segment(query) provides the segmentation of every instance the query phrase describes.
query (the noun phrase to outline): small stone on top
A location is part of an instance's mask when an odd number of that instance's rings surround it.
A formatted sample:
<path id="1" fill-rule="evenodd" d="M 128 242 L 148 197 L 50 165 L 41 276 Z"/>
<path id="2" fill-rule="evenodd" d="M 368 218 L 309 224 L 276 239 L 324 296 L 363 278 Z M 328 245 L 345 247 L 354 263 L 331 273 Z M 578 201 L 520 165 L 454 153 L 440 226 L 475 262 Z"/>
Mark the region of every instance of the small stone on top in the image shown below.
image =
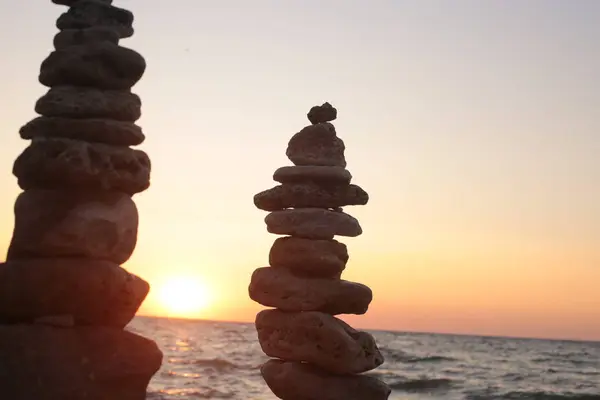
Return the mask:
<path id="1" fill-rule="evenodd" d="M 333 107 L 330 103 L 327 102 L 320 106 L 315 106 L 311 108 L 307 116 L 311 124 L 316 124 L 320 123 L 334 121 L 337 117 L 337 109 Z"/>

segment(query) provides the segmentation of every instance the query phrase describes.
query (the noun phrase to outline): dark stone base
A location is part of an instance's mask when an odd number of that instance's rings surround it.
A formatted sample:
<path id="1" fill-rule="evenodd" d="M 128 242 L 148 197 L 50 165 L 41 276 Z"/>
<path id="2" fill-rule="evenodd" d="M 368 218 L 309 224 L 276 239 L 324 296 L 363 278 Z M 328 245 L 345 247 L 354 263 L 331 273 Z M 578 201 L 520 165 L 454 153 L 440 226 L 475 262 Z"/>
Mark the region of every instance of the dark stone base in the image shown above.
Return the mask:
<path id="1" fill-rule="evenodd" d="M 14 326 L 0 326 L 0 384 L 3 399 L 22 400 L 145 400 L 147 386 L 151 378 L 160 367 L 162 360 L 162 353 L 153 341 L 126 331 L 108 328 L 86 328 L 64 329 L 39 326 L 16 325 Z"/>

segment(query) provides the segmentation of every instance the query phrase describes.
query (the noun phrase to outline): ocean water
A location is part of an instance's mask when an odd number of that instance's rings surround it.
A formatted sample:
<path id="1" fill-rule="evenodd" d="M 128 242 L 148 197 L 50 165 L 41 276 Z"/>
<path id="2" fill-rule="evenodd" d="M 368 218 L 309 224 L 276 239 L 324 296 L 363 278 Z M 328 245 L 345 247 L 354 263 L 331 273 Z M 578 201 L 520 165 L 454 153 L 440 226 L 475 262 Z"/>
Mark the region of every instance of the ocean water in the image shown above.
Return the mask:
<path id="1" fill-rule="evenodd" d="M 416 400 L 433 399 L 456 400 L 600 400 L 600 342 L 578 342 L 385 332 L 370 332 L 375 335 L 387 363 L 370 374 L 386 381 L 393 389 L 391 400 Z M 253 324 L 174 320 L 137 317 L 127 329 L 155 340 L 164 352 L 163 368 L 154 376 L 149 388 L 147 400 L 219 399 L 276 400 L 260 376 L 258 367 L 268 359 L 260 350 Z"/>

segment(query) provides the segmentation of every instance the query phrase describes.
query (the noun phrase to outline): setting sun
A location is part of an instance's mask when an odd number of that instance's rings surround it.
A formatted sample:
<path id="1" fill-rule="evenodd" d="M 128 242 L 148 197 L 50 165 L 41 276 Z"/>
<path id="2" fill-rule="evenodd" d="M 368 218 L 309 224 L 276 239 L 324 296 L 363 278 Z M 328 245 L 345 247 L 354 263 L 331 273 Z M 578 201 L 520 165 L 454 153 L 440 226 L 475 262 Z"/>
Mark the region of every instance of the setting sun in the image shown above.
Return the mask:
<path id="1" fill-rule="evenodd" d="M 158 295 L 161 304 L 170 316 L 187 317 L 191 316 L 208 307 L 211 301 L 211 296 L 207 287 L 200 281 L 196 279 L 187 277 L 178 277 L 168 279 L 160 286 Z"/>

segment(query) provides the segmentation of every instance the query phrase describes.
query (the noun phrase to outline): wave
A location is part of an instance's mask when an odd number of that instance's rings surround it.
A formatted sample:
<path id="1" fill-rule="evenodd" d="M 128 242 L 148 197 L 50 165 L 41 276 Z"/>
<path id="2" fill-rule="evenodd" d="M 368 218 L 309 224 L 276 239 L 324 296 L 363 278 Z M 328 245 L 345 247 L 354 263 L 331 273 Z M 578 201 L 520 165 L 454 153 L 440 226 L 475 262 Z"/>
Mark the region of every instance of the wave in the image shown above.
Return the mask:
<path id="1" fill-rule="evenodd" d="M 194 365 L 199 367 L 212 368 L 219 370 L 221 372 L 225 370 L 237 369 L 239 366 L 227 360 L 219 358 L 213 358 L 211 359 L 194 359 L 190 360 L 182 359 L 170 359 L 169 361 L 171 364 Z"/>
<path id="2" fill-rule="evenodd" d="M 486 395 L 480 396 L 481 395 L 469 396 L 466 398 L 469 400 L 600 400 L 600 394 L 587 394 L 565 393 L 557 393 L 555 392 L 551 393 L 542 391 L 532 392 L 515 391 L 493 396 Z"/>
<path id="3" fill-rule="evenodd" d="M 450 362 L 459 361 L 456 359 L 451 357 L 436 355 L 421 356 L 413 355 L 399 351 L 394 351 L 387 349 L 383 351 L 386 360 L 395 362 L 404 363 L 429 363 L 446 362 Z"/>
<path id="4" fill-rule="evenodd" d="M 402 381 L 388 382 L 388 386 L 393 390 L 410 392 L 427 391 L 440 390 L 447 389 L 453 385 L 453 381 L 449 379 L 443 378 L 422 378 L 418 379 L 406 380 Z"/>

